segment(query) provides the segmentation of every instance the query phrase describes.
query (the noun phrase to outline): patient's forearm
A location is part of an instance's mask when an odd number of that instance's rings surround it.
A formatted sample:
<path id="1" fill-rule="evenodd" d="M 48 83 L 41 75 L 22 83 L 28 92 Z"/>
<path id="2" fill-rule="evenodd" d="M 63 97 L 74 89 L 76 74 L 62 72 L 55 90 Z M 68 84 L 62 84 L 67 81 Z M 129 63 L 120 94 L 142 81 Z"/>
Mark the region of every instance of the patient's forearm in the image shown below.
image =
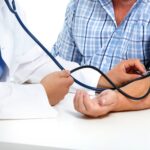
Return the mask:
<path id="1" fill-rule="evenodd" d="M 150 78 L 145 78 L 147 79 L 138 80 L 140 81 L 131 82 L 133 83 L 126 85 L 128 86 L 125 86 L 122 88 L 121 89 L 130 95 L 135 97 L 139 97 L 145 94 L 150 87 Z"/>
<path id="2" fill-rule="evenodd" d="M 118 92 L 116 91 L 118 95 L 119 100 L 118 109 L 117 111 L 122 110 L 136 110 L 150 108 L 150 94 L 145 98 L 141 100 L 137 101 L 132 100 L 124 96 Z M 137 97 L 143 96 L 147 91 L 150 87 L 150 78 L 145 78 L 147 79 L 140 80 L 132 83 L 122 88 L 122 90 L 132 96 Z"/>

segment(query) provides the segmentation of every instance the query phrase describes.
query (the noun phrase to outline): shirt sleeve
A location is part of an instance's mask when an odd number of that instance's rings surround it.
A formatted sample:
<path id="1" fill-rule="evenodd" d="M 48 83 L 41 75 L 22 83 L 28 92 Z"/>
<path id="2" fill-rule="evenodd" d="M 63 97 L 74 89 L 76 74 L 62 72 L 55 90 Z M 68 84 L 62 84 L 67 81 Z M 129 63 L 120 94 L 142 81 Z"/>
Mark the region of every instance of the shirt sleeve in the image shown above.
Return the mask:
<path id="1" fill-rule="evenodd" d="M 72 33 L 72 27 L 74 23 L 74 19 L 77 5 L 77 0 L 72 0 L 69 4 L 66 10 L 64 25 L 62 30 L 58 37 L 58 38 L 52 49 L 52 54 L 55 56 L 59 55 L 61 57 L 67 60 L 77 62 L 79 64 L 81 63 L 82 57 L 82 56 L 77 47 L 74 40 Z"/>
<path id="2" fill-rule="evenodd" d="M 47 97 L 43 87 L 39 84 L 28 84 L 24 85 L 7 83 L 2 83 L 1 81 L 0 86 L 0 119 L 20 119 L 43 118 L 56 117 L 57 113 L 53 108 L 49 105 Z"/>

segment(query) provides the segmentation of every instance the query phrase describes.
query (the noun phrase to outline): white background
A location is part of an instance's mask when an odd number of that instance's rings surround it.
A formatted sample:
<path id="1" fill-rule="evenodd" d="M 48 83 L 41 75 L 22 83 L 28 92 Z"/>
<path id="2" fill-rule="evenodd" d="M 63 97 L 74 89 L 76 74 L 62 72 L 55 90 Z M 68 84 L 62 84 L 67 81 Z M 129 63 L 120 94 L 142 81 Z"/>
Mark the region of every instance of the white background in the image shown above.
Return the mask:
<path id="1" fill-rule="evenodd" d="M 47 48 L 51 49 L 57 38 L 59 33 L 61 30 L 63 26 L 64 18 L 67 5 L 69 2 L 69 0 L 18 0 L 18 2 L 21 7 L 25 13 L 26 17 L 27 23 L 28 28 L 42 41 Z"/>

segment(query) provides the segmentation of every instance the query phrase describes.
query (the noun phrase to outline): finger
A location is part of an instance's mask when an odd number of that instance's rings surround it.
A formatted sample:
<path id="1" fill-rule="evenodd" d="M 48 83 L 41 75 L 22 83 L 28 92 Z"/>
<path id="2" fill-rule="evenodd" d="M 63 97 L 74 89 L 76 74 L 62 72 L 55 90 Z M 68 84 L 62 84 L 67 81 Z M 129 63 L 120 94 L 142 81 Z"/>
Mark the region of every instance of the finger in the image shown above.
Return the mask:
<path id="1" fill-rule="evenodd" d="M 98 101 L 98 100 L 94 98 L 91 100 L 87 94 L 83 100 L 84 105 L 86 109 L 87 110 L 81 113 L 83 113 L 88 116 L 96 118 L 97 117 L 105 115 L 111 111 L 113 107 L 112 108 L 113 104 L 112 105 L 110 104 L 111 105 L 101 106 Z"/>
<path id="2" fill-rule="evenodd" d="M 85 107 L 87 113 L 88 111 L 90 113 L 92 111 L 93 107 L 93 100 L 91 100 L 88 94 L 85 94 L 84 96 L 83 103 Z"/>
<path id="3" fill-rule="evenodd" d="M 100 105 L 97 101 L 96 99 L 88 100 L 88 102 L 86 97 L 86 102 L 84 99 L 84 104 L 86 107 L 86 111 L 84 113 L 85 115 L 96 118 L 97 117 L 105 115 L 108 111 L 107 112 L 108 108 L 107 110 L 108 106 L 107 107 L 103 106 L 100 106 Z"/>
<path id="4" fill-rule="evenodd" d="M 132 68 L 134 72 L 135 71 L 139 71 L 141 73 L 145 73 L 146 71 L 146 70 L 143 64 L 137 59 L 132 59 L 128 61 L 128 65 L 127 66 L 128 68 Z"/>
<path id="5" fill-rule="evenodd" d="M 136 61 L 135 64 L 135 70 L 136 68 L 139 72 L 144 73 L 146 72 L 145 66 L 139 61 Z"/>
<path id="6" fill-rule="evenodd" d="M 97 95 L 94 99 L 94 100 L 98 101 L 98 103 L 102 106 L 110 104 L 107 102 L 105 96 L 106 98 L 109 94 L 110 92 L 111 94 L 111 90 L 104 90 L 104 91 Z"/>
<path id="7" fill-rule="evenodd" d="M 80 91 L 81 90 L 77 90 L 74 98 L 74 106 L 75 110 L 79 111 L 77 110 L 79 110 L 78 106 L 79 108 L 78 102 L 79 104 Z"/>
<path id="8" fill-rule="evenodd" d="M 64 84 L 66 84 L 68 88 L 74 83 L 74 81 L 72 77 L 70 76 L 66 78 L 64 78 Z"/>
<path id="9" fill-rule="evenodd" d="M 64 75 L 65 73 L 64 72 L 62 73 L 61 71 L 60 79 L 63 85 L 64 85 L 69 88 L 74 83 L 74 79 L 70 76 L 67 75 L 66 76 Z M 64 74 L 63 73 L 64 73 Z"/>
<path id="10" fill-rule="evenodd" d="M 67 70 L 60 71 L 60 75 L 59 73 L 60 77 L 69 77 L 70 76 L 70 72 L 68 70 Z"/>
<path id="11" fill-rule="evenodd" d="M 86 113 L 86 108 L 83 102 L 84 98 L 85 100 L 85 95 L 88 94 L 83 91 L 80 91 L 78 105 L 79 111 L 84 114 Z"/>
<path id="12" fill-rule="evenodd" d="M 142 76 L 139 74 L 126 74 L 125 73 L 124 78 L 126 81 L 130 81 L 138 78 Z"/>
<path id="13" fill-rule="evenodd" d="M 101 106 L 106 106 L 111 105 L 115 103 L 116 99 L 115 100 L 111 94 L 109 97 L 109 94 L 106 98 L 106 96 L 97 98 L 98 101 Z"/>
<path id="14" fill-rule="evenodd" d="M 107 105 L 100 107 L 99 111 L 97 115 L 98 116 L 102 116 L 106 115 L 113 110 L 113 104 L 109 105 Z"/>
<path id="15" fill-rule="evenodd" d="M 95 116 L 94 117 L 98 116 L 102 116 L 107 114 L 112 111 L 116 104 L 116 99 L 113 99 L 111 95 L 110 97 L 112 98 L 107 99 L 106 97 L 103 102 L 103 98 L 100 99 L 102 100 L 102 104 L 100 104 L 101 102 L 100 103 L 97 99 L 98 103 L 97 101 L 98 104 L 96 109 L 95 110 Z"/>

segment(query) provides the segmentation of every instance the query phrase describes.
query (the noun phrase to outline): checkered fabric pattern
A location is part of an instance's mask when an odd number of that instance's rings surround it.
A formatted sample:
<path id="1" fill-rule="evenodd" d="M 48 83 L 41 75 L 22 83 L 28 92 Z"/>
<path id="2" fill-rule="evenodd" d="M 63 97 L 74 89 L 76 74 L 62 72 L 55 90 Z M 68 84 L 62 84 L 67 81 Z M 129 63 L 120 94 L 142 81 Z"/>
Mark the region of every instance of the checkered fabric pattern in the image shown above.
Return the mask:
<path id="1" fill-rule="evenodd" d="M 91 65 L 96 67 L 100 69 L 105 72 L 109 71 L 113 66 L 117 64 L 122 60 L 133 58 L 139 58 L 143 64 L 146 64 L 150 58 L 150 0 L 137 0 L 136 2 L 126 17 L 121 24 L 117 26 L 114 13 L 112 1 L 110 0 L 72 0 L 67 7 L 64 24 L 62 31 L 59 35 L 57 40 L 52 49 L 52 52 L 54 56 L 58 55 L 67 60 L 76 62 L 82 65 Z"/>

